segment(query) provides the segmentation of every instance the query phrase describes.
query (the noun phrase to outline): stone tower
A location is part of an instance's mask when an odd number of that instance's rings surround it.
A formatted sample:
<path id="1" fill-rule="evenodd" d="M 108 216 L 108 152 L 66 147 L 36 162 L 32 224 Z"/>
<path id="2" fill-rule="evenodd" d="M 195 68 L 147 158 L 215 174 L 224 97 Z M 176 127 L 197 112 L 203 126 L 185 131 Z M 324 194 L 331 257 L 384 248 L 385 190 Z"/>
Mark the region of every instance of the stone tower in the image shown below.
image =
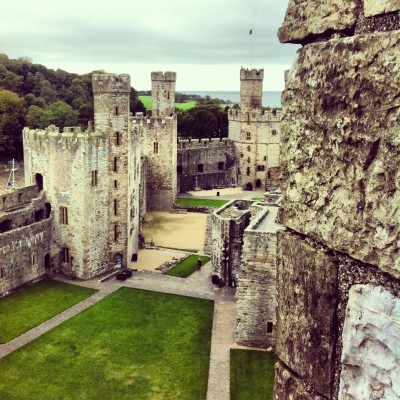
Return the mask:
<path id="1" fill-rule="evenodd" d="M 177 178 L 177 120 L 175 112 L 175 92 L 176 72 L 152 72 L 151 76 L 152 82 L 152 92 L 153 106 L 151 118 L 146 118 L 145 129 L 145 154 L 148 160 L 147 171 L 147 208 L 150 210 L 164 210 L 171 209 L 176 196 Z"/>
<path id="2" fill-rule="evenodd" d="M 153 117 L 161 117 L 172 116 L 175 112 L 175 96 L 176 72 L 151 72 L 152 90 L 152 113 Z"/>
<path id="3" fill-rule="evenodd" d="M 108 265 L 126 265 L 128 257 L 127 251 L 128 245 L 129 198 L 128 193 L 129 183 L 128 152 L 130 140 L 129 117 L 129 99 L 131 87 L 129 75 L 123 74 L 119 75 L 113 74 L 93 74 L 94 113 L 95 117 L 94 125 L 95 131 L 106 135 L 108 142 L 108 156 L 107 160 L 108 170 L 108 183 L 108 221 L 107 225 L 109 249 L 108 254 Z"/>
<path id="4" fill-rule="evenodd" d="M 264 76 L 264 70 L 253 69 L 249 70 L 247 69 L 241 68 L 240 75 L 240 108 L 242 112 L 250 112 L 262 107 L 263 82 Z"/>
<path id="5" fill-rule="evenodd" d="M 229 123 L 229 139 L 233 141 L 235 145 L 235 155 L 238 165 L 238 185 L 248 190 L 259 188 L 265 189 L 269 178 L 268 170 L 279 166 L 278 156 L 279 152 L 279 126 L 281 111 L 274 109 L 263 109 L 262 104 L 263 85 L 264 69 L 246 69 L 242 68 L 240 72 L 241 89 L 240 92 L 240 106 L 238 110 L 230 110 L 228 115 Z"/>

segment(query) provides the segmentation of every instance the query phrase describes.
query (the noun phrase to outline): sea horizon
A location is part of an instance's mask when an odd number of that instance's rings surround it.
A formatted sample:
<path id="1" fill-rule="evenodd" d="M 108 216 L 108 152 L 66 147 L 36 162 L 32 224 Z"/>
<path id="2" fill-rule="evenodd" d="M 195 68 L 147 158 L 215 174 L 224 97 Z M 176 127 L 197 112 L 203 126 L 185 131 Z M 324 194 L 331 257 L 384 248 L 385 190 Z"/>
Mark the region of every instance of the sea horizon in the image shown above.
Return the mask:
<path id="1" fill-rule="evenodd" d="M 204 90 L 200 91 L 186 90 L 177 90 L 178 93 L 193 95 L 198 95 L 204 97 L 208 95 L 212 98 L 217 98 L 221 100 L 229 101 L 233 104 L 239 104 L 240 100 L 240 91 L 226 91 Z M 263 98 L 262 102 L 263 107 L 281 107 L 281 91 L 263 91 Z"/>

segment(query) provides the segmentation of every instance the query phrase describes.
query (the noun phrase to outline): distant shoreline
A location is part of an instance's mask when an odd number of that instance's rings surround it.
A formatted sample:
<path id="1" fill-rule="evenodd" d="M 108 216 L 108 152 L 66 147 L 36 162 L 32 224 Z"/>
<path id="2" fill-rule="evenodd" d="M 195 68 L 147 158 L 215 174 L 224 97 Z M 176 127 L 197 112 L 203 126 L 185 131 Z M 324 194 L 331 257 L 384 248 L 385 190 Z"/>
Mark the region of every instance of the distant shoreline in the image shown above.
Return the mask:
<path id="1" fill-rule="evenodd" d="M 227 101 L 228 100 L 237 105 L 240 101 L 240 91 L 192 91 L 178 90 L 177 92 L 179 93 L 193 95 L 198 95 L 202 97 L 209 96 L 212 98 L 216 98 Z M 281 107 L 281 103 L 280 100 L 282 91 L 263 91 L 263 107 Z"/>

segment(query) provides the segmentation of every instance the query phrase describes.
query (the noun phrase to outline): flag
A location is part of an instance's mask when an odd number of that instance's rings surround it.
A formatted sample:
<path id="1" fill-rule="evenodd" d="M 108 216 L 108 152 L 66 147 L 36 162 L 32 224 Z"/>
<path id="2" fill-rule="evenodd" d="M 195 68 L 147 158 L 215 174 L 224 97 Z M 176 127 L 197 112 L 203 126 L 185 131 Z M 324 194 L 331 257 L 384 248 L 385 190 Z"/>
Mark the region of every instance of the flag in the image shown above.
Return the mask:
<path id="1" fill-rule="evenodd" d="M 251 28 L 249 34 L 250 35 L 252 35 L 253 30 Z"/>

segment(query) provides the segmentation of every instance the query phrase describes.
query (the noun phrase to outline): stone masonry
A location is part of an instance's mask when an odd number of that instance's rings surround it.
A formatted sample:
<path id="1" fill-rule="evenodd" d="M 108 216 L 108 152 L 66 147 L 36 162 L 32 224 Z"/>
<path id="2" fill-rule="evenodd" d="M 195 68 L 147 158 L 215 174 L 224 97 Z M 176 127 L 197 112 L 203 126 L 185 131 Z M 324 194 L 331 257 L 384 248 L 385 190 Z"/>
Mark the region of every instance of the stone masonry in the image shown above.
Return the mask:
<path id="1" fill-rule="evenodd" d="M 36 185 L 1 193 L 0 210 L 0 298 L 14 289 L 23 285 L 40 279 L 47 274 L 53 274 L 53 264 L 51 250 L 51 226 L 54 215 L 43 191 L 38 193 Z"/>
<path id="2" fill-rule="evenodd" d="M 280 360 L 277 366 L 274 399 L 315 399 L 328 400 L 400 399 L 399 331 L 400 321 L 400 256 L 398 244 L 400 240 L 399 176 L 400 154 L 399 148 L 400 96 L 400 4 L 393 0 L 309 1 L 290 0 L 285 19 L 278 35 L 281 41 L 303 44 L 292 67 L 286 76 L 286 87 L 281 99 L 283 103 L 281 160 L 283 198 L 280 211 L 280 220 L 288 229 L 278 234 L 276 351 Z"/>
<path id="3" fill-rule="evenodd" d="M 229 125 L 229 139 L 233 141 L 235 146 L 235 158 L 238 164 L 238 185 L 248 190 L 255 188 L 262 188 L 267 189 L 271 186 L 279 186 L 279 178 L 276 172 L 271 175 L 270 170 L 279 168 L 279 153 L 280 131 L 281 109 L 262 108 L 262 97 L 264 70 L 248 69 L 241 68 L 240 73 L 241 86 L 240 91 L 241 100 L 239 109 L 230 110 L 228 115 Z"/>

